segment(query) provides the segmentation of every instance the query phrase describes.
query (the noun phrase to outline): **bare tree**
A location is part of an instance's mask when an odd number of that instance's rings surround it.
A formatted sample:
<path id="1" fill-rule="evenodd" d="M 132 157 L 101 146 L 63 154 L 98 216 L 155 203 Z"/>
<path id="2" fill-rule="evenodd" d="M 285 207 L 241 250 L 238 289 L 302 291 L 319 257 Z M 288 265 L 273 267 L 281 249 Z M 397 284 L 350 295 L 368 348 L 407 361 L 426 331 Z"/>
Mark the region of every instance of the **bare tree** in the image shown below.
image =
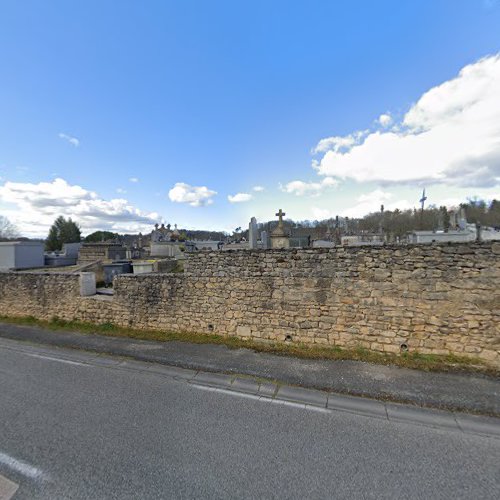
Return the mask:
<path id="1" fill-rule="evenodd" d="M 19 233 L 17 227 L 9 221 L 7 217 L 0 215 L 0 239 L 12 239 L 18 237 Z"/>

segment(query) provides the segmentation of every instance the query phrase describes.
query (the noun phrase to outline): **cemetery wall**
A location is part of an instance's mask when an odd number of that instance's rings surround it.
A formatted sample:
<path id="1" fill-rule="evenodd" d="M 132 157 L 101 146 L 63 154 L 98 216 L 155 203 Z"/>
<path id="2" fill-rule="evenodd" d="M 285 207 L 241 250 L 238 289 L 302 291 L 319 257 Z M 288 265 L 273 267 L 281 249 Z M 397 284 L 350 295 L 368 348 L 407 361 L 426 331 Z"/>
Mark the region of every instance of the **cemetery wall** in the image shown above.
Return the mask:
<path id="1" fill-rule="evenodd" d="M 425 353 L 477 356 L 500 367 L 500 243 L 467 243 L 462 244 L 272 250 L 205 252 L 187 255 L 184 274 L 121 275 L 115 278 L 113 299 L 101 296 L 80 297 L 78 275 L 0 273 L 0 314 L 24 316 L 29 315 L 44 319 L 57 317 L 149 329 L 223 334 L 264 341 L 286 341 L 346 347 L 362 347 L 381 352 L 399 353 L 403 349 Z"/>

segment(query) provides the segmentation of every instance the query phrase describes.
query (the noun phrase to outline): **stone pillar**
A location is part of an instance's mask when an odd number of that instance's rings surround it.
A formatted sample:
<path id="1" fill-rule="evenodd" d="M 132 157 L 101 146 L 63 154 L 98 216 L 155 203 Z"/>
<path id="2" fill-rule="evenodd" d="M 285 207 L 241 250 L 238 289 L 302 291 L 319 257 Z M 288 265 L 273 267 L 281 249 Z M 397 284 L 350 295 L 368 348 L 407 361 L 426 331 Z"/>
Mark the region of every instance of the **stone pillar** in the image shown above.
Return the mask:
<path id="1" fill-rule="evenodd" d="M 258 248 L 257 241 L 258 237 L 257 236 L 257 222 L 255 217 L 252 217 L 249 224 L 249 249 L 256 249 Z"/>
<path id="2" fill-rule="evenodd" d="M 95 273 L 91 272 L 80 272 L 80 296 L 92 296 L 96 294 L 96 280 Z"/>

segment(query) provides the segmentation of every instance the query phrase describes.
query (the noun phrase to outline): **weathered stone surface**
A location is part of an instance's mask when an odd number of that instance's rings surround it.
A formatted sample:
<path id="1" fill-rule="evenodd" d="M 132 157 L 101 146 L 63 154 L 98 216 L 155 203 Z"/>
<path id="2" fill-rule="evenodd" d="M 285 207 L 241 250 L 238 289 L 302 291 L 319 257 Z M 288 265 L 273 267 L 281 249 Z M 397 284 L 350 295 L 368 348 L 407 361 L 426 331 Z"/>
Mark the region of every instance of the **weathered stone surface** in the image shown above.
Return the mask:
<path id="1" fill-rule="evenodd" d="M 187 255 L 184 274 L 121 275 L 114 279 L 114 297 L 93 296 L 81 297 L 79 275 L 48 273 L 0 273 L 0 315 L 25 316 L 47 319 L 54 317 L 156 330 L 215 333 L 262 341 L 286 341 L 353 347 L 359 346 L 382 352 L 400 353 L 403 343 L 405 350 L 439 354 L 450 353 L 480 357 L 492 365 L 500 366 L 500 255 L 492 250 L 497 243 L 472 243 L 441 246 L 376 247 L 205 252 Z"/>

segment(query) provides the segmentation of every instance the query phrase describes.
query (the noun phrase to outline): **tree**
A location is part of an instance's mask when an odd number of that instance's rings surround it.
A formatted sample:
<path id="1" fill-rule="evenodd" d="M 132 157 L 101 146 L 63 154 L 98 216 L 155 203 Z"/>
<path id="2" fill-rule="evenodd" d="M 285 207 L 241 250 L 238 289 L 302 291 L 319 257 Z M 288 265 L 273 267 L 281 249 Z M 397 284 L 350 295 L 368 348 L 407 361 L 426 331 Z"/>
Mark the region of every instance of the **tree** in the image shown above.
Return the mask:
<path id="1" fill-rule="evenodd" d="M 96 231 L 92 233 L 85 237 L 85 242 L 99 242 L 111 240 L 114 240 L 120 236 L 116 233 L 113 233 L 109 231 Z"/>
<path id="2" fill-rule="evenodd" d="M 7 217 L 0 215 L 0 239 L 12 239 L 17 237 L 19 233 L 17 227 L 9 221 Z"/>
<path id="3" fill-rule="evenodd" d="M 69 218 L 67 221 L 63 216 L 59 216 L 54 222 L 50 229 L 45 245 L 46 250 L 49 251 L 61 250 L 64 243 L 72 243 L 81 241 L 81 231 L 79 226 Z"/>

